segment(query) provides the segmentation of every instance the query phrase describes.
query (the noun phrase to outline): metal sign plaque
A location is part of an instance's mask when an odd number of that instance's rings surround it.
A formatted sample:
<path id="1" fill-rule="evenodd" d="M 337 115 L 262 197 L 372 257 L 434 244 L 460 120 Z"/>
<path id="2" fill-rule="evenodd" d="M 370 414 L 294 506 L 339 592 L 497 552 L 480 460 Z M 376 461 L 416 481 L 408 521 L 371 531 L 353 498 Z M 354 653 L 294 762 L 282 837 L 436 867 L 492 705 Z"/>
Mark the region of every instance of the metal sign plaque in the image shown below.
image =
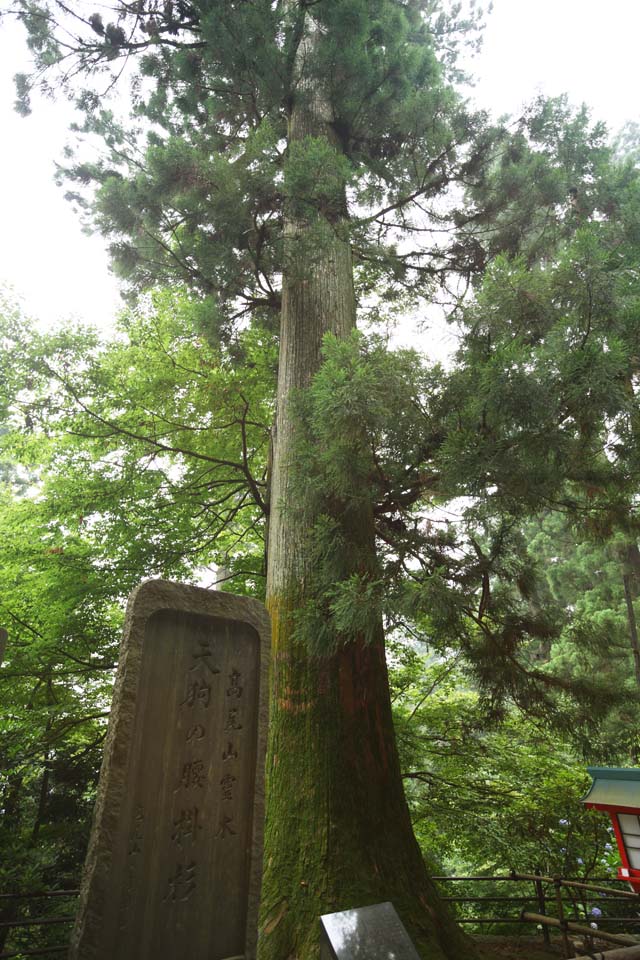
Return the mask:
<path id="1" fill-rule="evenodd" d="M 320 956 L 321 960 L 420 960 L 419 956 L 392 904 L 388 902 L 321 916 L 320 920 L 321 930 L 321 945 Z"/>

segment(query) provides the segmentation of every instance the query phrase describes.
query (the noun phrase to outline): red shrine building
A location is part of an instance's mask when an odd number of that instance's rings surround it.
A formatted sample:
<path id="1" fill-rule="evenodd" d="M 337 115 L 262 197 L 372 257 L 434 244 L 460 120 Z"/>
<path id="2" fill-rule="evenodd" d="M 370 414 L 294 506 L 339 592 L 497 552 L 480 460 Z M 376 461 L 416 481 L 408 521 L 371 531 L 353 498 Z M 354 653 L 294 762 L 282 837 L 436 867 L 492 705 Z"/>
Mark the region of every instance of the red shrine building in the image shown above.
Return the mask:
<path id="1" fill-rule="evenodd" d="M 628 881 L 636 892 L 640 894 L 640 769 L 605 768 L 589 767 L 588 771 L 594 781 L 583 801 L 587 807 L 608 812 L 614 829 L 622 865 L 618 870 L 618 878 Z"/>

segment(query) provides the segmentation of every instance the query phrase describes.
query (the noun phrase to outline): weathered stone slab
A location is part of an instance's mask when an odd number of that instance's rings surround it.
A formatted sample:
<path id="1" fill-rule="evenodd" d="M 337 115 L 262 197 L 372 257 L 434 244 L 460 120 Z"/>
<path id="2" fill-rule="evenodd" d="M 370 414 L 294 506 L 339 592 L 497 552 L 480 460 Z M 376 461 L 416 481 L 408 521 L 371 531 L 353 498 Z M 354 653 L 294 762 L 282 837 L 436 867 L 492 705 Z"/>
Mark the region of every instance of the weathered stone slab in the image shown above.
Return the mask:
<path id="1" fill-rule="evenodd" d="M 262 857 L 263 779 L 266 732 L 269 624 L 265 608 L 255 600 L 159 581 L 147 581 L 130 597 L 77 920 L 73 931 L 70 960 L 220 960 L 255 957 Z"/>
<path id="2" fill-rule="evenodd" d="M 389 901 L 378 904 L 327 915 L 320 917 L 321 937 L 320 960 L 421 960 L 393 905 Z"/>

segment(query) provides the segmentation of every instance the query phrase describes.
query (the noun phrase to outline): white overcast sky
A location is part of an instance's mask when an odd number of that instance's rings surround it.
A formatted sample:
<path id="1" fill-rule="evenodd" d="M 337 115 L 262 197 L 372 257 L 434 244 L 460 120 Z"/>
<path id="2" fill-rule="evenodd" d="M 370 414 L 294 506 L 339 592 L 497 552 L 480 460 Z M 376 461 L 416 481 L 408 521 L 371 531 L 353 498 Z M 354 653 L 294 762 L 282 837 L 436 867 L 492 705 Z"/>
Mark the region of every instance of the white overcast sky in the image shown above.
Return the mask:
<path id="1" fill-rule="evenodd" d="M 106 327 L 119 307 L 116 281 L 110 276 L 103 240 L 85 236 L 60 189 L 53 184 L 54 161 L 60 156 L 67 137 L 68 108 L 61 103 L 39 102 L 26 120 L 13 113 L 13 74 L 28 67 L 28 53 L 19 27 L 0 20 L 0 208 L 3 217 L 0 235 L 0 285 L 9 285 L 22 298 L 29 313 L 47 324 L 73 317 Z M 605 120 L 614 133 L 628 120 L 640 121 L 638 90 L 638 39 L 640 35 L 640 0 L 499 0 L 495 0 L 493 13 L 488 19 L 483 52 L 473 66 L 478 79 L 474 99 L 497 114 L 514 113 L 538 92 L 554 95 L 565 91 L 576 104 L 587 102 L 596 118 Z"/>

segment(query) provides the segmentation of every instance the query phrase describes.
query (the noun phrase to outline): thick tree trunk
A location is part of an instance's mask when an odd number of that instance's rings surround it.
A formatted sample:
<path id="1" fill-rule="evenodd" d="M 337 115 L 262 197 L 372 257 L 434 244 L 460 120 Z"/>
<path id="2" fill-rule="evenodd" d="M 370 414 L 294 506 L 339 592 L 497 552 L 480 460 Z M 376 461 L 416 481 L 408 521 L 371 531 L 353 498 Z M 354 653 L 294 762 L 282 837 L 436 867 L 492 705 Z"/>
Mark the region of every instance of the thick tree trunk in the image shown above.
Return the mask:
<path id="1" fill-rule="evenodd" d="M 276 640 L 268 778 L 268 801 L 262 931 L 260 956 L 272 960 L 305 960 L 317 956 L 318 918 L 321 914 L 387 900 L 394 902 L 423 957 L 432 960 L 475 955 L 446 915 L 431 884 L 412 831 L 401 780 L 393 732 L 383 643 L 350 643 L 328 658 L 312 658 L 291 641 L 289 620 L 280 605 L 274 625 Z"/>
<path id="2" fill-rule="evenodd" d="M 638 594 L 640 582 L 640 553 L 636 542 L 628 542 L 622 550 L 621 555 L 623 570 L 623 582 L 629 632 L 630 647 L 632 652 L 636 685 L 640 688 L 640 648 L 637 624 L 634 605 L 634 601 Z M 630 750 L 630 758 L 633 764 L 637 764 L 640 753 L 640 746 L 636 739 L 632 744 Z"/>
<path id="3" fill-rule="evenodd" d="M 640 647 L 638 639 L 638 632 L 634 606 L 634 599 L 637 595 L 640 582 L 640 554 L 636 543 L 627 543 L 623 556 L 623 581 L 629 629 L 629 637 L 634 663 L 634 673 L 637 684 L 640 688 Z"/>
<path id="4" fill-rule="evenodd" d="M 315 575 L 308 556 L 307 535 L 314 518 L 294 496 L 292 470 L 297 431 L 292 405 L 296 392 L 307 387 L 320 365 L 322 338 L 328 331 L 342 338 L 356 326 L 351 252 L 336 214 L 319 225 L 322 241 L 309 246 L 310 225 L 289 217 L 282 308 L 277 416 L 272 475 L 268 554 L 267 603 L 272 619 L 273 641 L 270 730 L 267 766 L 267 815 L 260 951 L 261 960 L 309 960 L 317 956 L 320 914 L 391 899 L 425 958 L 474 957 L 472 946 L 449 919 L 429 879 L 412 828 L 404 795 L 393 730 L 382 626 L 374 643 L 336 638 L 334 650 L 316 657 L 293 635 L 293 614 L 304 602 Z M 320 94 L 301 83 L 302 92 L 291 113 L 290 142 L 310 136 L 331 138 L 330 117 Z M 367 509 L 353 522 L 353 547 L 359 570 L 375 563 L 373 518 Z M 310 37 L 301 44 L 303 58 Z"/>

